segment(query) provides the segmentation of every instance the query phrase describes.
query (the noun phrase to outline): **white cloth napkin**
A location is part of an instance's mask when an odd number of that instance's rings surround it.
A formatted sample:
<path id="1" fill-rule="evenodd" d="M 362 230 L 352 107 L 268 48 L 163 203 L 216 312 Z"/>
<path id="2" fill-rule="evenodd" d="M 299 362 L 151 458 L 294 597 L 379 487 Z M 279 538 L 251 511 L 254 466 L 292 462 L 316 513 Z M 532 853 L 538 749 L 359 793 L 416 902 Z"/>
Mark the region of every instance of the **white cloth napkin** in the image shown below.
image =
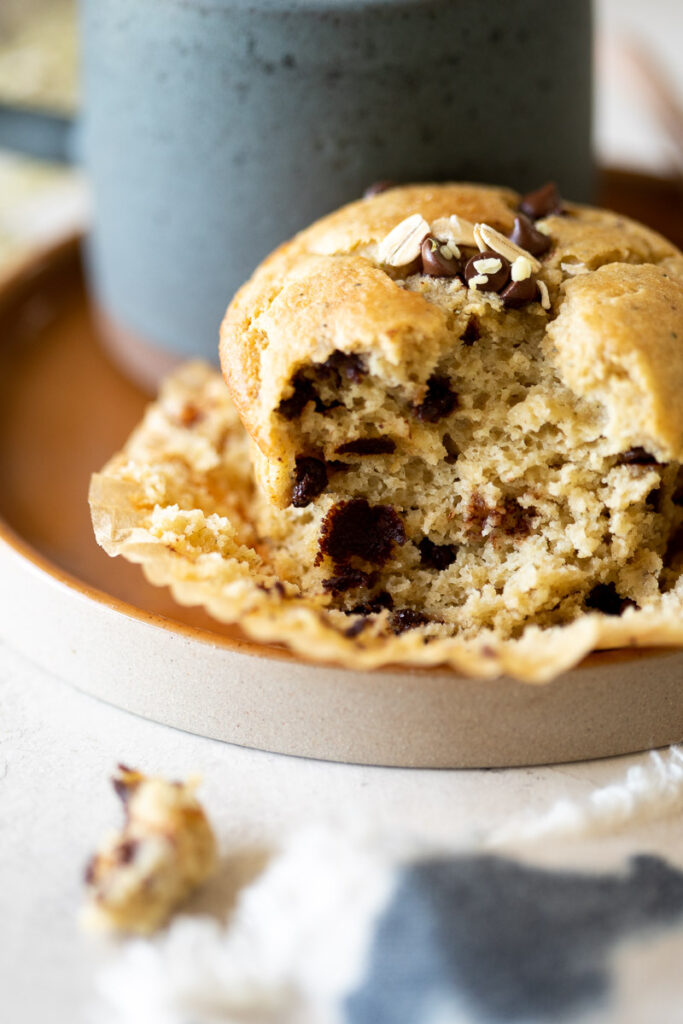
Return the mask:
<path id="1" fill-rule="evenodd" d="M 683 749 L 676 747 L 661 755 L 653 752 L 608 786 L 595 790 L 582 802 L 561 801 L 537 816 L 512 813 L 505 827 L 473 839 L 465 850 L 426 849 L 405 836 L 355 831 L 327 823 L 294 832 L 274 855 L 260 876 L 243 890 L 229 922 L 180 915 L 160 937 L 126 943 L 100 974 L 92 1017 L 99 1024 L 422 1024 L 524 1024 L 560 1020 L 576 1024 L 678 1024 L 683 1021 Z"/>

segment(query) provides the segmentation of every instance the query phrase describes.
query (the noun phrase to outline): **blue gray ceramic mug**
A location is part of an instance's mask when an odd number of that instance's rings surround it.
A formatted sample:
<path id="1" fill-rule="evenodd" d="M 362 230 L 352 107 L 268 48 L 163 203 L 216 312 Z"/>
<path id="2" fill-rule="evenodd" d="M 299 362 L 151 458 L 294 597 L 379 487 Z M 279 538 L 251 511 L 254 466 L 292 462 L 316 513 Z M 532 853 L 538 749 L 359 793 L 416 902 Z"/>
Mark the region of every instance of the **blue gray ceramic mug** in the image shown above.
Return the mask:
<path id="1" fill-rule="evenodd" d="M 91 276 L 110 347 L 137 377 L 152 381 L 171 357 L 198 355 L 215 358 L 219 321 L 232 294 L 270 250 L 313 219 L 358 196 L 375 179 L 411 180 L 464 179 L 506 183 L 527 190 L 553 177 L 566 195 L 580 199 L 590 197 L 591 17 L 590 0 L 576 0 L 562 10 L 544 0 L 248 0 L 81 0 L 85 101 L 81 149 L 94 192 L 94 224 L 90 247 Z"/>

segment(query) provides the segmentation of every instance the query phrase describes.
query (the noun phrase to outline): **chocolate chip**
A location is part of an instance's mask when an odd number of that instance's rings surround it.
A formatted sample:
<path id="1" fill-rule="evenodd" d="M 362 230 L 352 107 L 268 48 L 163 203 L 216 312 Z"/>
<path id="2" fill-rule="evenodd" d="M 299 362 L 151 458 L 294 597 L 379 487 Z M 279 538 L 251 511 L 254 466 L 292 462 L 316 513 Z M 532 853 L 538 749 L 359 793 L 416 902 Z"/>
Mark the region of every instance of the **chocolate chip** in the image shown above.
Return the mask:
<path id="1" fill-rule="evenodd" d="M 420 612 L 413 609 L 406 608 L 397 610 L 390 615 L 389 622 L 392 631 L 397 635 L 409 629 L 412 629 L 424 625 L 430 621 L 427 616 Z"/>
<path id="2" fill-rule="evenodd" d="M 458 276 L 461 269 L 460 260 L 452 255 L 448 256 L 443 253 L 444 244 L 431 236 L 429 236 L 423 241 L 421 249 L 422 273 L 429 276 L 438 278 L 442 277 L 451 278 Z"/>
<path id="3" fill-rule="evenodd" d="M 552 214 L 562 214 L 562 199 L 555 183 L 549 182 L 538 189 L 523 195 L 519 208 L 522 213 L 534 220 L 546 217 Z"/>
<path id="4" fill-rule="evenodd" d="M 513 229 L 509 237 L 515 243 L 533 255 L 538 257 L 547 252 L 552 243 L 550 237 L 539 231 L 528 217 L 520 213 L 515 219 Z"/>
<path id="5" fill-rule="evenodd" d="M 91 885 L 94 883 L 96 874 L 96 867 L 98 858 L 96 854 L 91 856 L 85 866 L 83 873 L 84 881 L 86 885 Z"/>
<path id="6" fill-rule="evenodd" d="M 585 598 L 585 604 L 586 608 L 599 611 L 606 615 L 615 616 L 621 615 L 626 608 L 636 606 L 634 601 L 622 598 L 617 591 L 614 583 L 596 585 Z"/>
<path id="7" fill-rule="evenodd" d="M 479 340 L 481 336 L 479 322 L 476 317 L 470 317 L 464 332 L 462 336 L 462 340 L 465 345 L 469 347 L 475 342 Z"/>
<path id="8" fill-rule="evenodd" d="M 115 775 L 112 779 L 112 783 L 114 790 L 121 801 L 126 805 L 132 793 L 137 787 L 139 783 L 138 779 L 127 781 Z M 137 774 L 126 765 L 120 763 L 116 766 L 121 774 L 129 776 L 133 776 Z"/>
<path id="9" fill-rule="evenodd" d="M 178 412 L 177 417 L 179 424 L 186 428 L 190 428 L 194 426 L 204 418 L 204 414 L 194 402 L 186 401 Z"/>
<path id="10" fill-rule="evenodd" d="M 421 565 L 425 567 L 442 571 L 452 564 L 457 555 L 457 547 L 453 545 L 438 545 L 434 543 L 426 536 L 418 545 L 420 555 Z"/>
<path id="11" fill-rule="evenodd" d="M 510 267 L 509 260 L 492 250 L 486 250 L 476 254 L 467 262 L 464 272 L 466 281 L 470 283 L 474 278 L 485 278 L 485 280 L 479 281 L 474 286 L 478 291 L 497 292 L 503 288 L 509 279 L 510 273 Z M 480 265 L 483 260 L 496 260 L 500 269 L 488 273 L 482 272 Z"/>
<path id="12" fill-rule="evenodd" d="M 370 625 L 370 622 L 368 618 L 359 618 L 344 631 L 344 635 L 349 638 L 354 638 Z"/>
<path id="13" fill-rule="evenodd" d="M 450 380 L 446 376 L 434 375 L 427 380 L 427 393 L 422 403 L 414 409 L 418 419 L 424 422 L 434 423 L 451 413 L 458 403 L 457 395 L 451 388 Z"/>
<path id="14" fill-rule="evenodd" d="M 336 449 L 336 454 L 378 455 L 376 454 L 389 454 L 394 452 L 396 447 L 395 443 L 392 439 L 384 437 L 376 438 L 360 438 L 343 444 Z"/>
<path id="15" fill-rule="evenodd" d="M 391 610 L 394 604 L 393 599 L 389 593 L 382 591 L 367 601 L 359 604 L 345 614 L 375 615 L 384 610 Z"/>
<path id="16" fill-rule="evenodd" d="M 538 287 L 535 277 L 531 276 L 521 281 L 509 283 L 500 294 L 505 305 L 510 308 L 517 308 L 536 300 L 538 296 Z"/>
<path id="17" fill-rule="evenodd" d="M 534 506 L 522 507 L 516 499 L 506 499 L 502 508 L 496 508 L 492 520 L 493 526 L 499 529 L 508 536 L 527 536 L 531 530 L 531 522 L 537 514 Z"/>
<path id="18" fill-rule="evenodd" d="M 139 845 L 137 840 L 132 839 L 123 841 L 117 845 L 114 851 L 114 857 L 117 863 L 122 864 L 130 863 L 134 858 Z"/>
<path id="19" fill-rule="evenodd" d="M 618 459 L 616 464 L 620 465 L 624 464 L 629 465 L 659 465 L 658 461 L 655 456 L 648 452 L 643 447 L 634 447 L 621 454 Z"/>
<path id="20" fill-rule="evenodd" d="M 290 421 L 299 417 L 309 402 L 315 402 L 319 412 L 323 407 L 318 395 L 311 381 L 304 377 L 301 373 L 297 373 L 291 382 L 293 389 L 293 394 L 279 403 L 278 412 L 286 419 Z"/>
<path id="21" fill-rule="evenodd" d="M 645 501 L 646 506 L 656 513 L 661 513 L 662 508 L 663 493 L 659 484 L 658 486 L 652 489 L 648 494 Z"/>
<path id="22" fill-rule="evenodd" d="M 297 508 L 302 508 L 307 506 L 323 492 L 328 482 L 327 469 L 324 460 L 311 456 L 297 456 L 295 462 L 295 481 L 292 492 L 291 504 Z"/>
<path id="23" fill-rule="evenodd" d="M 330 473 L 343 472 L 347 471 L 351 468 L 351 464 L 342 461 L 336 460 L 327 460 L 327 466 L 328 474 Z"/>
<path id="24" fill-rule="evenodd" d="M 377 573 L 369 573 L 349 567 L 344 567 L 340 573 L 322 581 L 322 586 L 325 591 L 334 595 L 338 595 L 347 591 L 361 587 L 368 589 L 375 585 Z"/>
<path id="25" fill-rule="evenodd" d="M 319 364 L 316 369 L 319 376 L 324 377 L 325 375 L 333 377 L 333 382 L 338 385 L 345 379 L 358 384 L 367 373 L 367 368 L 363 359 L 359 355 L 344 353 L 336 350 L 324 363 Z"/>
<path id="26" fill-rule="evenodd" d="M 339 565 L 344 565 L 354 556 L 375 565 L 382 565 L 389 559 L 394 544 L 403 545 L 406 540 L 404 525 L 399 515 L 390 505 L 370 505 L 365 499 L 357 498 L 334 505 L 323 518 L 316 565 L 326 555 Z"/>
<path id="27" fill-rule="evenodd" d="M 464 524 L 467 531 L 476 534 L 482 534 L 487 524 L 487 522 L 493 510 L 485 501 L 479 493 L 475 492 L 470 499 L 464 517 Z"/>
<path id="28" fill-rule="evenodd" d="M 447 464 L 454 464 L 458 459 L 460 452 L 456 443 L 449 434 L 445 434 L 442 438 L 442 443 L 447 453 L 444 460 Z"/>
<path id="29" fill-rule="evenodd" d="M 479 493 L 475 492 L 472 496 L 465 513 L 464 520 L 465 527 L 468 532 L 483 536 L 485 529 L 490 533 L 494 531 L 509 536 L 526 536 L 531 531 L 531 520 L 536 516 L 536 511 L 533 507 L 523 508 L 515 498 L 506 498 L 500 504 L 490 507 Z"/>
<path id="30" fill-rule="evenodd" d="M 382 193 L 396 186 L 395 182 L 389 179 L 384 180 L 380 180 L 368 186 L 363 193 L 363 198 L 369 198 Z"/>

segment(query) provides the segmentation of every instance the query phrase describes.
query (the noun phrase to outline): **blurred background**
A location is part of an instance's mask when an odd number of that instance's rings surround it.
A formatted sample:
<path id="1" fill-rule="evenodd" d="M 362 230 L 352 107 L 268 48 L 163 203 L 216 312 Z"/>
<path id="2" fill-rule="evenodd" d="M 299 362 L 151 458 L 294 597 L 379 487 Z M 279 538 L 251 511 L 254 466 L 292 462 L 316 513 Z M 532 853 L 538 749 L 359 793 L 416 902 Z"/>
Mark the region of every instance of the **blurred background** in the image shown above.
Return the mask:
<path id="1" fill-rule="evenodd" d="M 683 180 L 683 61 L 679 60 L 683 41 L 683 3 L 679 0 L 596 0 L 596 79 L 594 135 L 598 165 L 677 181 Z M 0 0 L 0 107 L 12 104 L 68 115 L 79 109 L 76 0 Z M 7 271 L 33 248 L 80 226 L 87 221 L 87 189 L 78 172 L 66 167 L 21 157 L 0 149 L 0 269 Z M 666 193 L 668 203 L 673 192 Z"/>

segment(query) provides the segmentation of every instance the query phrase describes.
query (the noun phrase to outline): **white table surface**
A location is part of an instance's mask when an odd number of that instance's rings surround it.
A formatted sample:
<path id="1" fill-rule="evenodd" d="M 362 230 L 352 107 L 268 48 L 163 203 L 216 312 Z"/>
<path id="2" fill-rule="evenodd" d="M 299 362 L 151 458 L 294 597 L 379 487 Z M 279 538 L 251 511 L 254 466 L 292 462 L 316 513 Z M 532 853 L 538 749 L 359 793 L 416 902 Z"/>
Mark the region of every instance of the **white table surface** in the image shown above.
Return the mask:
<path id="1" fill-rule="evenodd" d="M 14 1024 L 75 1024 L 84 1019 L 91 1000 L 93 973 L 112 951 L 100 941 L 80 933 L 76 919 L 82 895 L 82 868 L 101 834 L 120 820 L 120 810 L 107 780 L 117 762 L 175 778 L 199 771 L 204 777 L 202 797 L 217 830 L 224 858 L 219 882 L 195 898 L 192 908 L 224 914 L 238 888 L 256 872 L 263 853 L 293 828 L 314 821 L 361 825 L 408 832 L 432 843 L 457 846 L 509 820 L 518 811 L 541 812 L 561 797 L 579 799 L 593 788 L 621 778 L 629 765 L 643 760 L 637 756 L 547 768 L 474 771 L 431 771 L 361 767 L 305 760 L 245 749 L 193 736 L 136 717 L 83 695 L 0 644 L 0 864 L 3 882 L 0 892 L 0 983 L 2 987 L 2 1020 Z"/>
<path id="2" fill-rule="evenodd" d="M 37 668 L 0 642 L 0 1017 L 9 1024 L 74 1024 L 85 1019 L 91 1000 L 94 971 L 112 953 L 105 945 L 79 933 L 76 920 L 82 895 L 82 868 L 103 831 L 119 822 L 119 808 L 107 780 L 119 760 L 144 771 L 177 777 L 198 771 L 204 776 L 203 797 L 218 834 L 225 860 L 219 882 L 191 905 L 224 915 L 238 888 L 258 869 L 260 851 L 270 847 L 292 827 L 312 821 L 370 822 L 388 829 L 402 829 L 438 843 L 458 844 L 505 821 L 518 809 L 540 812 L 561 797 L 580 798 L 593 788 L 622 777 L 627 767 L 642 760 L 639 756 L 549 768 L 475 771 L 417 771 L 328 764 L 248 750 L 185 734 L 130 715 L 83 695 Z M 44 240 L 83 218 L 84 198 L 79 185 L 60 174 L 50 185 L 36 169 L 30 171 L 30 188 L 13 158 L 0 157 L 0 259 L 11 260 L 27 245 Z M 627 94 L 607 82 L 598 102 L 598 149 L 604 155 L 647 168 L 663 166 L 662 139 Z M 683 24 L 683 5 L 677 0 L 658 0 L 651 4 L 603 0 L 598 7 L 600 22 L 613 32 L 629 29 L 651 40 L 682 85 L 679 54 Z"/>

